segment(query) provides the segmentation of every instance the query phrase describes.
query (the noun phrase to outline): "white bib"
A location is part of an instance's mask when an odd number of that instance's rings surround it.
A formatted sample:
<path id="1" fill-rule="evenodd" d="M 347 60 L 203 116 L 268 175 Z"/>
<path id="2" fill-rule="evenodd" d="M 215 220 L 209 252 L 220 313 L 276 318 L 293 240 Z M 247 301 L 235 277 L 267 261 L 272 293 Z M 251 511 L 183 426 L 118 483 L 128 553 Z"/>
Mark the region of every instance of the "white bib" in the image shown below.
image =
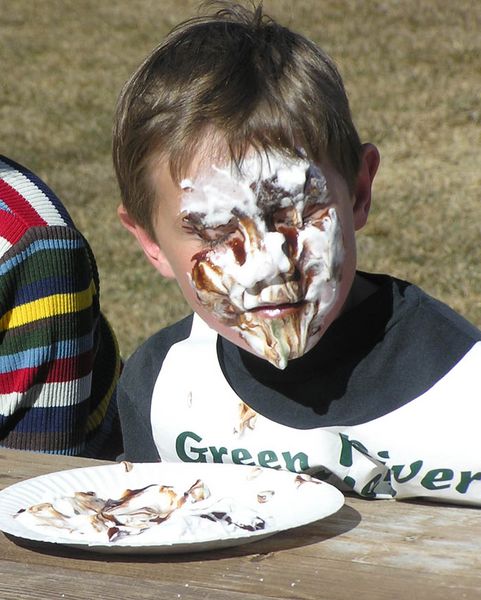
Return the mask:
<path id="1" fill-rule="evenodd" d="M 161 459 L 167 461 L 234 463 L 309 472 L 326 479 L 345 489 L 351 489 L 367 497 L 404 497 L 423 496 L 435 499 L 481 504 L 481 436 L 478 432 L 481 418 L 481 343 L 477 343 L 453 369 L 424 394 L 389 414 L 361 425 L 305 429 L 296 429 L 280 424 L 252 411 L 238 396 L 224 377 L 217 356 L 217 333 L 208 327 L 198 316 L 194 316 L 191 335 L 170 348 L 154 387 L 151 414 L 153 437 Z"/>

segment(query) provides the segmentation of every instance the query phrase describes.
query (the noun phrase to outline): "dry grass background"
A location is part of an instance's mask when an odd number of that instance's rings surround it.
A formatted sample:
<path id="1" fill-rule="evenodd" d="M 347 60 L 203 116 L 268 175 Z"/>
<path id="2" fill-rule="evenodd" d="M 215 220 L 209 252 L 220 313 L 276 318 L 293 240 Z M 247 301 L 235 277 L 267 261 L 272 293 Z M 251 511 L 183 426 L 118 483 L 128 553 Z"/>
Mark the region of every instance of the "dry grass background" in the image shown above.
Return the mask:
<path id="1" fill-rule="evenodd" d="M 481 326 L 481 204 L 481 2 L 468 0 L 264 0 L 265 10 L 316 40 L 334 57 L 344 76 L 354 115 L 363 139 L 378 144 L 383 159 L 376 183 L 370 222 L 359 238 L 360 268 L 391 273 L 416 282 Z M 188 312 L 175 284 L 161 280 L 136 249 L 133 240 L 121 228 L 116 219 L 118 196 L 110 158 L 110 135 L 113 107 L 120 87 L 136 65 L 153 48 L 172 25 L 196 11 L 197 0 L 0 0 L 0 126 L 1 152 L 25 164 L 42 176 L 62 199 L 94 249 L 100 269 L 102 306 L 117 332 L 123 354 L 128 355 L 147 335 Z"/>

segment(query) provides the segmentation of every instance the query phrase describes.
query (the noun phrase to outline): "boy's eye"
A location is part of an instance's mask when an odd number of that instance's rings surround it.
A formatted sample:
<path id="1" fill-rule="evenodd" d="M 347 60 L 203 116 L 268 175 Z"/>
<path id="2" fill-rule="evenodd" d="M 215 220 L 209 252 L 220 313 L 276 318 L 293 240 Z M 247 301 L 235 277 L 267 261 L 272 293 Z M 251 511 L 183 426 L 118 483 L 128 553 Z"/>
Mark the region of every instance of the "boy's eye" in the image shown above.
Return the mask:
<path id="1" fill-rule="evenodd" d="M 235 231 L 235 229 L 223 225 L 215 227 L 205 228 L 199 231 L 198 234 L 203 240 L 210 242 L 219 242 L 225 239 Z"/>
<path id="2" fill-rule="evenodd" d="M 272 216 L 272 221 L 273 229 L 278 231 L 283 228 L 288 227 L 292 227 L 301 228 L 306 225 L 310 225 L 318 227 L 322 227 L 324 218 L 327 216 L 329 208 L 326 204 L 310 203 L 304 209 L 301 216 L 298 211 L 293 206 L 277 210 Z"/>
<path id="3" fill-rule="evenodd" d="M 278 230 L 283 227 L 298 227 L 302 225 L 299 221 L 299 216 L 297 210 L 293 206 L 289 206 L 275 211 L 272 216 L 272 223 L 274 230 Z"/>
<path id="4" fill-rule="evenodd" d="M 228 223 L 213 227 L 207 227 L 197 220 L 193 220 L 186 217 L 183 221 L 183 229 L 187 232 L 195 235 L 205 242 L 212 244 L 217 244 L 227 239 L 234 234 L 238 229 L 237 220 L 233 218 Z"/>

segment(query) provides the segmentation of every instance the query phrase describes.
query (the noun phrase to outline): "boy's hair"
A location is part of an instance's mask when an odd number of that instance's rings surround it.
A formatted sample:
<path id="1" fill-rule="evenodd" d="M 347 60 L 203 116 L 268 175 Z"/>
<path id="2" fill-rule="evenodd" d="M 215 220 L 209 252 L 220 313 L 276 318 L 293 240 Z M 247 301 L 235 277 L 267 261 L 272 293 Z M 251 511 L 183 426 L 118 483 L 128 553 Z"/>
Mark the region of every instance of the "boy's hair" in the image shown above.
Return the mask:
<path id="1" fill-rule="evenodd" d="M 126 83 L 120 95 L 115 116 L 113 143 L 114 163 L 124 205 L 129 215 L 155 239 L 153 221 L 156 198 L 148 177 L 153 161 L 159 158 L 167 159 L 174 182 L 182 179 L 197 152 L 204 147 L 206 139 L 221 140 L 230 159 L 240 166 L 250 146 L 260 152 L 275 148 L 294 155 L 300 146 L 310 159 L 318 162 L 327 157 L 353 190 L 360 162 L 361 144 L 350 114 L 349 104 L 341 78 L 331 59 L 316 44 L 280 25 L 262 12 L 262 5 L 252 9 L 229 2 L 209 2 L 218 5 L 213 15 L 196 17 L 179 24 L 145 60 Z"/>

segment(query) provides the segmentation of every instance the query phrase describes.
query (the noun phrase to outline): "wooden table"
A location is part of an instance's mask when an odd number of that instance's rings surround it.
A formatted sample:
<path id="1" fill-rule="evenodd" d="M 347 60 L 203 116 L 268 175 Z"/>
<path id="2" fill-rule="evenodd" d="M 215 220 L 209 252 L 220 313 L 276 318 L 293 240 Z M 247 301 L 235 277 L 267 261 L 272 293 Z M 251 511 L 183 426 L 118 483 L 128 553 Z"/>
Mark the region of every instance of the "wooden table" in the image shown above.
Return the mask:
<path id="1" fill-rule="evenodd" d="M 336 514 L 324 520 L 253 543 L 231 549 L 185 555 L 112 555 L 98 554 L 49 545 L 31 546 L 0 534 L 0 600 L 42 599 L 89 600 L 265 600 L 269 599 L 310 600 L 377 600 L 381 599 L 442 600 L 481 599 L 481 512 L 477 509 L 409 502 L 373 501 L 348 498 L 344 507 Z M 58 470 L 101 464 L 97 461 L 6 450 L 0 450 L 0 489 L 30 477 Z"/>

